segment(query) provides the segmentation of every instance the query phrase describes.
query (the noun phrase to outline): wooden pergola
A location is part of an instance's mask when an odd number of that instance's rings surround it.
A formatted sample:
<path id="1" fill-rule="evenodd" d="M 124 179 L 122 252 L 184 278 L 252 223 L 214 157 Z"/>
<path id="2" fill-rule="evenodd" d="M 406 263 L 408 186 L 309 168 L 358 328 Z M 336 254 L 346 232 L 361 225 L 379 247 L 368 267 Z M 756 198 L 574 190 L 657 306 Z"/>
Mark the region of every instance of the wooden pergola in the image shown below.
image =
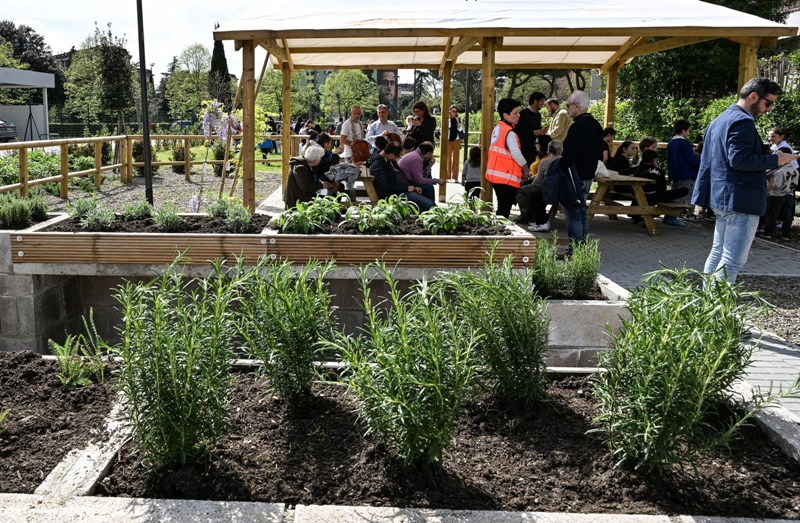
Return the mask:
<path id="1" fill-rule="evenodd" d="M 214 32 L 214 40 L 232 40 L 243 55 L 243 138 L 242 143 L 244 204 L 255 210 L 254 159 L 255 47 L 266 49 L 274 66 L 283 72 L 283 122 L 291 121 L 289 96 L 291 76 L 296 70 L 321 69 L 373 69 L 418 68 L 438 69 L 443 79 L 442 112 L 446 116 L 450 101 L 452 71 L 457 67 L 482 70 L 482 161 L 485 168 L 495 104 L 495 68 L 525 69 L 594 68 L 607 76 L 605 125 L 613 124 L 618 70 L 635 57 L 719 38 L 729 39 L 740 44 L 739 86 L 756 74 L 757 49 L 775 45 L 779 36 L 796 36 L 798 29 L 698 0 L 651 0 L 647 2 L 623 0 L 564 0 L 555 3 L 536 0 L 403 0 L 371 4 L 363 1 L 345 0 L 315 11 L 289 0 L 275 0 L 227 23 Z M 289 147 L 283 147 L 283 183 L 288 177 Z M 282 143 L 289 144 L 290 125 L 283 125 Z M 447 158 L 447 140 L 441 142 L 441 158 Z M 484 179 L 484 194 L 491 198 L 491 188 Z M 446 185 L 440 188 L 440 198 L 443 202 Z"/>

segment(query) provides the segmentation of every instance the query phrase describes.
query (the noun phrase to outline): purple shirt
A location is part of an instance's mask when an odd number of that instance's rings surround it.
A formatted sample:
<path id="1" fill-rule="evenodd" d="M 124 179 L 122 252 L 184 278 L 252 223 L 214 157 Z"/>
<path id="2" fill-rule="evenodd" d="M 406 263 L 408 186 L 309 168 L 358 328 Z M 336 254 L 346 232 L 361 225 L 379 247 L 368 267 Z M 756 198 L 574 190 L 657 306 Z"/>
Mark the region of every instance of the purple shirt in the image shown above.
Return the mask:
<path id="1" fill-rule="evenodd" d="M 404 173 L 410 184 L 418 187 L 424 184 L 431 184 L 438 183 L 438 180 L 434 180 L 431 178 L 426 178 L 423 176 L 424 170 L 424 160 L 419 149 L 415 149 L 415 150 L 405 155 L 399 159 L 398 164 Z"/>

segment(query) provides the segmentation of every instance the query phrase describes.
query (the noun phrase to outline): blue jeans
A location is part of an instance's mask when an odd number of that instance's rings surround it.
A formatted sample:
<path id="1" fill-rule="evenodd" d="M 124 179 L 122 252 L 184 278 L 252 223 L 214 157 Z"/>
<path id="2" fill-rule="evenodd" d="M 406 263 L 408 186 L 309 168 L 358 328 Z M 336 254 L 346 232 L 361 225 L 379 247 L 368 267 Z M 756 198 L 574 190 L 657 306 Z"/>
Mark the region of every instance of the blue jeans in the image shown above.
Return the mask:
<path id="1" fill-rule="evenodd" d="M 433 184 L 423 184 L 420 186 L 422 190 L 422 196 L 432 201 L 435 201 L 435 190 Z"/>
<path id="2" fill-rule="evenodd" d="M 404 194 L 409 201 L 417 205 L 420 211 L 420 212 L 424 212 L 432 208 L 435 204 L 433 201 L 415 192 L 406 192 L 402 194 Z"/>
<path id="3" fill-rule="evenodd" d="M 572 252 L 572 243 L 583 243 L 588 232 L 588 217 L 586 202 L 574 204 L 570 206 L 561 205 L 566 218 L 568 237 L 570 241 L 570 247 L 568 252 Z"/>
<path id="4" fill-rule="evenodd" d="M 749 251 L 758 226 L 759 216 L 730 211 L 713 209 L 716 217 L 714 236 L 711 251 L 705 263 L 704 272 L 708 274 L 714 273 L 724 268 L 727 279 L 730 283 L 735 282 L 739 271 L 746 263 Z M 718 272 L 718 277 L 723 276 Z"/>

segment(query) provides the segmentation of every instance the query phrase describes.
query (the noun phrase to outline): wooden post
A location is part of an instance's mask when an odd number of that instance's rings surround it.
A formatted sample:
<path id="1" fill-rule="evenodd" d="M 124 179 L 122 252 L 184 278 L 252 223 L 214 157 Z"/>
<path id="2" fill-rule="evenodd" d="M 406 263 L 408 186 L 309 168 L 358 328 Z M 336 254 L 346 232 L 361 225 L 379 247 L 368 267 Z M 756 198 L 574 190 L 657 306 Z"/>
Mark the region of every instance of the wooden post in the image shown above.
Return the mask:
<path id="1" fill-rule="evenodd" d="M 184 159 L 185 181 L 191 181 L 191 143 L 188 138 L 184 138 Z"/>
<path id="2" fill-rule="evenodd" d="M 481 150 L 481 173 L 482 200 L 489 202 L 493 201 L 492 187 L 485 177 L 488 160 L 488 151 L 494 126 L 495 98 L 495 58 L 496 40 L 492 36 L 482 39 L 482 85 L 481 140 L 480 144 Z"/>
<path id="3" fill-rule="evenodd" d="M 615 118 L 616 92 L 617 90 L 617 77 L 618 69 L 615 63 L 608 71 L 605 98 L 605 104 L 604 127 L 613 126 Z"/>
<path id="4" fill-rule="evenodd" d="M 282 87 L 283 117 L 282 132 L 282 146 L 281 150 L 282 158 L 282 189 L 284 193 L 288 182 L 289 170 L 289 163 L 291 148 L 290 137 L 292 124 L 291 117 L 291 102 L 290 98 L 291 92 L 291 71 L 288 62 L 283 61 L 281 65 L 282 76 L 283 82 Z"/>
<path id="5" fill-rule="evenodd" d="M 68 145 L 64 144 L 60 145 L 61 163 L 60 196 L 62 199 L 66 199 L 68 196 L 69 168 Z"/>
<path id="6" fill-rule="evenodd" d="M 120 175 L 120 183 L 124 184 L 128 183 L 127 180 L 128 175 L 127 172 L 128 166 L 126 162 L 127 156 L 127 137 L 126 137 L 118 141 L 119 147 Z"/>
<path id="7" fill-rule="evenodd" d="M 133 138 L 129 136 L 127 139 L 127 160 L 126 158 L 128 173 L 128 183 L 132 183 L 134 174 L 133 159 Z"/>
<path id="8" fill-rule="evenodd" d="M 243 50 L 243 73 L 242 77 L 243 91 L 243 134 L 241 142 L 240 161 L 243 171 L 242 177 L 243 195 L 243 204 L 248 207 L 251 213 L 255 212 L 255 158 L 254 154 L 255 126 L 255 107 L 254 44 L 252 40 L 244 41 Z"/>
<path id="9" fill-rule="evenodd" d="M 20 182 L 20 195 L 24 197 L 28 195 L 28 151 L 27 147 L 21 147 L 19 150 L 19 160 Z"/>
<path id="10" fill-rule="evenodd" d="M 739 63 L 738 90 L 740 91 L 745 84 L 749 80 L 757 75 L 757 52 L 760 39 L 753 38 L 750 45 L 740 44 Z"/>
<path id="11" fill-rule="evenodd" d="M 221 174 L 219 194 L 219 198 L 222 198 L 227 175 L 227 165 L 229 164 L 230 154 L 230 149 L 233 132 L 232 118 L 228 117 L 227 132 L 224 148 L 224 155 Z M 234 100 L 229 113 L 232 116 L 238 106 L 242 91 L 243 84 L 242 86 L 243 77 L 239 82 Z"/>
<path id="12" fill-rule="evenodd" d="M 101 186 L 102 180 L 102 142 L 98 141 L 99 142 L 95 142 L 95 171 L 94 180 L 95 186 L 98 190 Z"/>
<path id="13" fill-rule="evenodd" d="M 448 140 L 449 136 L 449 110 L 451 95 L 451 82 L 454 65 L 452 60 L 447 60 L 443 69 L 443 83 L 442 98 L 441 121 L 440 158 L 440 178 L 446 181 L 450 179 L 450 174 L 448 166 L 450 153 Z M 446 203 L 447 183 L 439 186 L 439 202 Z"/>

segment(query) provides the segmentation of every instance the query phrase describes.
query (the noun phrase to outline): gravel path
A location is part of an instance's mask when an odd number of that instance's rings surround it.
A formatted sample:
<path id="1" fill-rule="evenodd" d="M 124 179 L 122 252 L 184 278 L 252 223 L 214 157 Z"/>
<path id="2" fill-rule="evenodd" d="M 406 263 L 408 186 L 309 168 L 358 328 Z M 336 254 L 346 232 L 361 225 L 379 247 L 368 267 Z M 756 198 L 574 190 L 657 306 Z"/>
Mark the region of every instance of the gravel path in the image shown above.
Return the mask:
<path id="1" fill-rule="evenodd" d="M 788 340 L 796 345 L 800 346 L 800 277 L 744 276 L 740 276 L 737 280 L 745 290 L 754 291 L 760 291 L 765 299 L 776 307 L 764 316 L 752 316 L 751 319 L 760 329 L 770 331 Z"/>
<path id="2" fill-rule="evenodd" d="M 160 207 L 169 202 L 174 203 L 180 212 L 190 212 L 189 203 L 192 197 L 202 194 L 209 202 L 219 194 L 220 178 L 211 174 L 193 174 L 191 181 L 186 181 L 185 176 L 163 168 L 153 176 L 153 198 L 155 207 Z M 126 185 L 121 183 L 116 175 L 107 175 L 96 195 L 99 201 L 116 212 L 120 212 L 125 205 L 145 198 L 145 180 L 143 176 L 135 176 L 132 183 Z M 256 173 L 255 200 L 257 205 L 280 187 L 281 175 L 272 173 Z M 48 193 L 44 193 L 51 212 L 65 212 L 65 201 Z M 80 197 L 91 197 L 92 193 L 87 193 L 71 185 L 69 192 L 69 200 Z M 231 187 L 231 178 L 226 179 L 224 195 L 228 195 Z M 237 185 L 236 193 L 241 200 L 242 197 L 241 180 Z"/>

